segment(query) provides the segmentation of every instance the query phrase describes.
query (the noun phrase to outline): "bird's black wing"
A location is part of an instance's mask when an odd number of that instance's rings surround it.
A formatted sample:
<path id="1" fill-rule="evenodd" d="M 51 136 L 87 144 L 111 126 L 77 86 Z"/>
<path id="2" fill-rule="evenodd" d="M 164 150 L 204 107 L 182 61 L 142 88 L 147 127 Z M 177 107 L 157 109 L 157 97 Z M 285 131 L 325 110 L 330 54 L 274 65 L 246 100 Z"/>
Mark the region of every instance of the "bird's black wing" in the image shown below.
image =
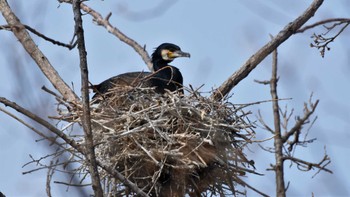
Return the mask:
<path id="1" fill-rule="evenodd" d="M 108 79 L 97 85 L 94 85 L 91 87 L 96 94 L 92 97 L 94 98 L 98 95 L 104 94 L 108 92 L 111 89 L 117 86 L 138 86 L 141 82 L 143 85 L 141 86 L 146 86 L 147 88 L 147 85 L 142 83 L 147 83 L 147 81 L 144 82 L 145 77 L 146 77 L 152 73 L 149 72 L 128 72 L 130 73 L 126 73 L 115 76 Z"/>

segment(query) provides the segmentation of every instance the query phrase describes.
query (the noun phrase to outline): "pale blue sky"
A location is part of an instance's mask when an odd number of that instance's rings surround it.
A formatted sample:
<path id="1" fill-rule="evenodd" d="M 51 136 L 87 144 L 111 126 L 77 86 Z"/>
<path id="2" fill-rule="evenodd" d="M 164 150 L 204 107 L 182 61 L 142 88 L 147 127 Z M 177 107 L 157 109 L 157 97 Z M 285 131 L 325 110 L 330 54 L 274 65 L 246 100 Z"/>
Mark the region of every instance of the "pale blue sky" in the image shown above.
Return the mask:
<path id="1" fill-rule="evenodd" d="M 156 12 L 152 9 L 163 1 L 157 0 L 147 1 L 135 0 L 95 1 L 86 3 L 104 16 L 112 12 L 111 23 L 152 52 L 153 48 L 164 42 L 171 42 L 180 46 L 182 50 L 191 53 L 191 59 L 178 59 L 172 64 L 182 71 L 185 85 L 191 84 L 195 87 L 205 84 L 202 90 L 207 91 L 218 86 L 226 79 L 256 51 L 270 40 L 269 34 L 276 35 L 285 25 L 293 20 L 307 8 L 311 1 L 295 0 L 280 1 L 276 0 L 224 0 L 215 2 L 206 0 L 173 1 L 168 9 L 162 8 L 162 12 Z M 312 191 L 316 196 L 350 196 L 349 154 L 350 126 L 350 76 L 350 63 L 349 59 L 350 45 L 350 29 L 347 29 L 335 42 L 330 45 L 331 49 L 323 59 L 317 50 L 309 47 L 313 30 L 292 37 L 279 47 L 279 73 L 280 79 L 278 89 L 280 98 L 293 98 L 293 100 L 282 102 L 282 106 L 288 104 L 289 108 L 295 108 L 295 113 L 301 116 L 303 103 L 308 100 L 312 91 L 315 99 L 321 99 L 316 112 L 318 119 L 309 134 L 309 138 L 317 138 L 317 141 L 305 148 L 298 148 L 296 155 L 313 162 L 319 161 L 323 156 L 325 145 L 332 160 L 330 167 L 335 174 L 321 173 L 312 179 L 314 171 L 305 173 L 296 170 L 294 165 L 290 170 L 286 164 L 286 181 L 290 181 L 289 196 L 311 196 Z M 20 173 L 31 168 L 21 168 L 29 159 L 29 154 L 39 158 L 50 151 L 43 149 L 42 142 L 34 142 L 39 138 L 26 128 L 0 112 L 0 190 L 8 196 L 45 196 L 45 187 L 46 171 L 23 175 Z M 0 31 L 0 95 L 27 107 L 36 106 L 55 109 L 52 97 L 45 103 L 38 103 L 38 98 L 49 97 L 40 88 L 44 84 L 52 88 L 45 79 L 36 80 L 42 76 L 33 62 L 27 55 L 10 32 Z M 92 23 L 91 16 L 85 15 L 84 21 L 90 78 L 91 83 L 98 83 L 114 75 L 129 71 L 148 70 L 140 57 L 129 47 L 110 34 L 103 28 Z M 55 0 L 9 1 L 23 23 L 30 25 L 48 36 L 64 42 L 70 42 L 73 33 L 72 7 L 67 4 L 58 4 Z M 76 48 L 72 51 L 51 44 L 33 35 L 38 45 L 61 75 L 69 84 L 73 81 L 76 91 L 80 90 L 80 76 Z M 253 83 L 254 79 L 265 80 L 270 78 L 271 57 L 268 57 L 243 81 L 233 90 L 234 96 L 230 99 L 234 103 L 245 103 L 270 99 L 268 87 Z M 274 159 L 272 155 L 252 147 L 252 152 L 246 154 L 255 160 L 257 171 L 266 175 L 261 177 L 251 176 L 247 179 L 249 183 L 267 194 L 274 195 L 274 173 L 264 171 Z M 350 2 L 347 0 L 326 1 L 309 23 L 332 17 L 350 18 Z M 271 103 L 265 103 L 250 109 L 254 112 L 260 109 L 271 126 Z M 54 186 L 54 196 L 61 196 L 66 194 L 64 186 Z M 269 133 L 257 128 L 258 139 L 270 137 Z M 20 70 L 15 74 L 12 64 L 17 61 Z M 19 87 L 19 82 L 23 78 L 30 82 Z M 29 90 L 35 93 L 28 98 L 28 93 L 22 93 Z M 324 29 L 316 28 L 317 33 L 323 33 Z M 0 16 L 0 24 L 5 24 L 4 19 Z"/>

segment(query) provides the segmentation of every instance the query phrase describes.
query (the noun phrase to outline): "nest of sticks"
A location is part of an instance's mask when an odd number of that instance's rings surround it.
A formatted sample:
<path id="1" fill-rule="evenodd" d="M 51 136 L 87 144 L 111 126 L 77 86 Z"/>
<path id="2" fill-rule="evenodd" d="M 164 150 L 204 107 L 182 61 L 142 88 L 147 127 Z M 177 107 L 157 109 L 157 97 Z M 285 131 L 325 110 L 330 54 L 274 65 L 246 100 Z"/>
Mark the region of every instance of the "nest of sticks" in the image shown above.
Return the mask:
<path id="1" fill-rule="evenodd" d="M 161 95 L 156 93 L 150 88 L 124 87 L 117 87 L 103 97 L 93 101 L 91 112 L 92 129 L 97 159 L 103 163 L 116 169 L 150 196 L 181 196 L 233 195 L 238 193 L 237 185 L 247 186 L 241 177 L 254 172 L 253 168 L 254 162 L 247 159 L 243 151 L 254 135 L 253 127 L 242 108 L 225 101 L 218 102 L 202 96 L 197 91 L 191 91 L 186 95 L 169 92 Z M 135 194 L 120 181 L 100 168 L 101 178 L 105 187 L 105 193 L 109 196 L 123 196 Z M 75 114 L 81 114 L 80 107 L 75 107 Z M 75 120 L 64 118 L 69 122 L 79 122 L 79 118 Z M 77 141 L 84 143 L 84 138 L 80 137 Z M 80 165 L 86 165 L 83 161 Z"/>

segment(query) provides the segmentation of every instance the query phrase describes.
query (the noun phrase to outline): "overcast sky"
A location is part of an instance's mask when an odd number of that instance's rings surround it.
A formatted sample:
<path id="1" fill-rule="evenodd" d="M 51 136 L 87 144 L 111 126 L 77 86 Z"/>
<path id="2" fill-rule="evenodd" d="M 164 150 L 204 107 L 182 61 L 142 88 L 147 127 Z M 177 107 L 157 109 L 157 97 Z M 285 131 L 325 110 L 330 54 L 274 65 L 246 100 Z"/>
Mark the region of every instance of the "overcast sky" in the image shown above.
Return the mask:
<path id="1" fill-rule="evenodd" d="M 282 2 L 277 0 L 224 0 L 215 2 L 207 0 L 175 1 L 157 0 L 144 1 L 140 0 L 129 1 L 125 0 L 105 1 L 94 0 L 86 3 L 104 16 L 112 12 L 111 23 L 140 44 L 145 46 L 149 53 L 162 42 L 169 42 L 179 45 L 183 51 L 191 52 L 191 59 L 178 59 L 171 64 L 181 69 L 185 85 L 192 84 L 195 88 L 205 84 L 201 91 L 205 92 L 217 87 L 245 62 L 255 52 L 270 40 L 269 34 L 276 35 L 283 27 L 301 14 L 312 1 L 298 0 L 287 0 Z M 346 29 L 330 46 L 323 59 L 317 49 L 310 47 L 312 33 L 324 33 L 325 29 L 321 27 L 292 37 L 279 47 L 279 79 L 278 89 L 280 98 L 292 98 L 292 100 L 280 102 L 282 106 L 288 105 L 288 109 L 295 108 L 295 115 L 302 115 L 303 102 L 307 102 L 313 91 L 313 100 L 320 99 L 320 103 L 316 111 L 318 118 L 307 137 L 318 139 L 306 148 L 297 148 L 295 155 L 312 162 L 317 162 L 322 159 L 325 149 L 333 162 L 328 166 L 334 173 L 333 175 L 323 172 L 312 178 L 316 171 L 302 172 L 296 170 L 295 164 L 291 167 L 286 163 L 286 183 L 290 181 L 288 192 L 289 196 L 309 196 L 313 193 L 317 196 L 350 196 L 349 154 L 350 128 L 350 63 L 349 59 L 350 45 L 350 28 Z M 42 142 L 35 142 L 39 137 L 7 115 L 0 113 L 0 189 L 6 196 L 45 196 L 46 170 L 22 176 L 22 172 L 35 168 L 35 166 L 21 167 L 30 160 L 29 154 L 39 158 L 51 152 Z M 54 100 L 40 89 L 43 85 L 53 88 L 43 76 L 35 64 L 28 56 L 11 32 L 0 31 L 0 96 L 5 97 L 33 110 L 47 112 L 43 116 L 55 114 Z M 146 66 L 134 50 L 109 33 L 103 28 L 95 25 L 89 15 L 84 15 L 84 22 L 90 79 L 91 83 L 98 83 L 114 75 L 130 71 L 148 70 Z M 68 43 L 72 38 L 74 28 L 71 5 L 45 0 L 17 1 L 8 0 L 13 9 L 22 22 L 57 40 Z M 76 91 L 80 90 L 79 60 L 76 49 L 70 50 L 52 44 L 32 35 L 38 45 L 67 83 L 73 84 Z M 253 79 L 264 80 L 270 79 L 271 61 L 270 55 L 243 81 L 233 90 L 232 103 L 247 103 L 270 99 L 269 88 L 255 83 Z M 252 147 L 248 155 L 255 160 L 257 171 L 266 175 L 260 177 L 251 175 L 246 179 L 251 185 L 268 194 L 274 196 L 275 192 L 274 174 L 265 170 L 275 160 L 273 155 Z M 328 18 L 350 18 L 350 0 L 338 0 L 325 2 L 308 24 Z M 250 108 L 255 113 L 260 109 L 269 124 L 273 125 L 271 120 L 271 103 L 266 103 Z M 54 188 L 54 196 L 66 195 L 66 187 L 57 184 Z M 272 136 L 269 133 L 257 127 L 257 139 L 265 139 Z M 5 24 L 4 17 L 0 16 L 0 25 Z M 73 187 L 68 190 L 75 196 Z M 265 142 L 266 147 L 273 142 Z"/>

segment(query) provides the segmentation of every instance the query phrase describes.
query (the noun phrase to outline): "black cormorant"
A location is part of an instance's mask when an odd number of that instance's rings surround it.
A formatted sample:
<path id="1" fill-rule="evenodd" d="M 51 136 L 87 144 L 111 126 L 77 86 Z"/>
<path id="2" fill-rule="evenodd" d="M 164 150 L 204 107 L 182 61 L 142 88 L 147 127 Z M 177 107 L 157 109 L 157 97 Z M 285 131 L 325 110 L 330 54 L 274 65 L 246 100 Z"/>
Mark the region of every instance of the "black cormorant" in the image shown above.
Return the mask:
<path id="1" fill-rule="evenodd" d="M 164 93 L 166 89 L 172 91 L 178 91 L 183 94 L 182 84 L 183 86 L 183 78 L 181 73 L 178 68 L 175 67 L 168 64 L 178 57 L 190 57 L 190 54 L 182 51 L 177 45 L 169 43 L 163 43 L 155 49 L 152 55 L 152 60 L 154 72 L 131 72 L 118 75 L 110 78 L 97 85 L 92 86 L 94 92 L 97 92 L 93 97 L 94 99 L 98 95 L 102 95 L 106 93 L 111 89 L 117 86 L 130 86 L 151 87 L 155 87 L 155 91 L 158 93 Z"/>

